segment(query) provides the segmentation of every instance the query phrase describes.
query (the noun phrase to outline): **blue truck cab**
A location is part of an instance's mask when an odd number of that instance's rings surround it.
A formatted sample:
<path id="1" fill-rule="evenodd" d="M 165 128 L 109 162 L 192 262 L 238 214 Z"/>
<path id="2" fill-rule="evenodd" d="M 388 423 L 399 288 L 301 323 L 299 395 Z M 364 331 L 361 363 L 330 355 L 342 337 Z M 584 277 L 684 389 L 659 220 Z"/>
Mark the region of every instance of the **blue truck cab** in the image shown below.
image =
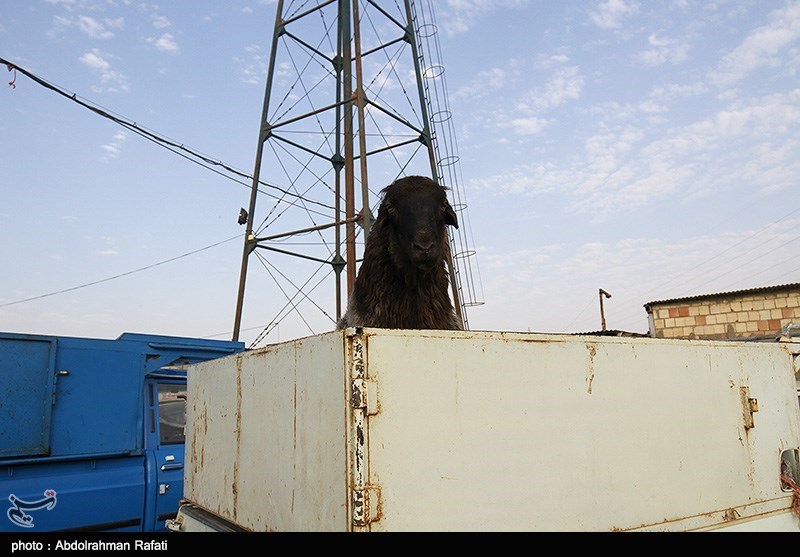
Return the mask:
<path id="1" fill-rule="evenodd" d="M 0 333 L 0 531 L 13 532 L 69 531 L 74 532 L 166 532 L 165 521 L 176 516 L 183 489 L 186 365 L 244 351 L 242 342 L 125 333 L 114 340 L 10 333 Z"/>

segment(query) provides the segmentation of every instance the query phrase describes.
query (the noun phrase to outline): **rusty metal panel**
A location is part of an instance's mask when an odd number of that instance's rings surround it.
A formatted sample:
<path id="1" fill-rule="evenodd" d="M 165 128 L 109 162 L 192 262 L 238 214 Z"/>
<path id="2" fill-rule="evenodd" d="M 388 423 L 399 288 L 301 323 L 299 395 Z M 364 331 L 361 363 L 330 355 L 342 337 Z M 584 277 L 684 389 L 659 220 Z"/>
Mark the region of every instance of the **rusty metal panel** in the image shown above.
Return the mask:
<path id="1" fill-rule="evenodd" d="M 347 419 L 345 402 L 349 386 L 344 381 L 343 333 L 314 336 L 192 366 L 188 374 L 187 459 L 185 498 L 248 531 L 342 531 L 348 528 L 349 497 L 346 441 Z"/>
<path id="2" fill-rule="evenodd" d="M 573 531 L 751 529 L 800 529 L 800 519 L 791 513 L 792 493 L 781 489 L 781 458 L 800 446 L 800 419 L 791 344 L 457 331 L 348 330 L 326 333 L 190 367 L 185 498 L 244 529 L 262 531 Z"/>
<path id="3" fill-rule="evenodd" d="M 778 343 L 750 343 L 474 332 L 365 331 L 368 356 L 367 377 L 377 385 L 378 412 L 368 418 L 368 481 L 382 489 L 380 519 L 370 524 L 372 531 L 432 530 L 553 531 L 670 530 L 703 529 L 751 517 L 790 514 L 791 494 L 780 490 L 780 451 L 800 446 L 800 412 L 795 396 L 791 357 L 786 346 Z M 741 392 L 747 390 L 750 424 L 746 424 Z M 785 522 L 800 528 L 797 516 L 785 516 Z"/>

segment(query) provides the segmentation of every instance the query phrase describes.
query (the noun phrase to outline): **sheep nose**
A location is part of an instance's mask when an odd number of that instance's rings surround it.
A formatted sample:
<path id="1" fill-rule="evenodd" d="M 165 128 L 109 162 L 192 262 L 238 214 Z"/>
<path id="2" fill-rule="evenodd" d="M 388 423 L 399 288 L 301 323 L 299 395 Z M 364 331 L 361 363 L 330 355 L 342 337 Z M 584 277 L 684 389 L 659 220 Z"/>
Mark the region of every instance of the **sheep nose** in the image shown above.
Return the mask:
<path id="1" fill-rule="evenodd" d="M 434 242 L 431 240 L 424 239 L 426 240 L 415 240 L 413 243 L 413 247 L 423 253 L 427 253 L 433 250 L 434 246 Z"/>

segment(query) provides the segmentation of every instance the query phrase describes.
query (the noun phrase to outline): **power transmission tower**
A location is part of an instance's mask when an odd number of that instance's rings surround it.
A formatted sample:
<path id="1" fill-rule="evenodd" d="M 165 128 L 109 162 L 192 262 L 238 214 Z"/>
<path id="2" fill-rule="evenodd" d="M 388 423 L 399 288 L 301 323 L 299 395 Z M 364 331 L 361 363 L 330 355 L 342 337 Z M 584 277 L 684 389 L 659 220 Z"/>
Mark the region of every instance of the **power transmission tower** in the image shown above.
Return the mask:
<path id="1" fill-rule="evenodd" d="M 261 332 L 260 340 L 289 313 L 301 314 L 301 304 L 313 304 L 331 327 L 343 312 L 343 288 L 349 295 L 355 281 L 358 260 L 374 219 L 373 214 L 380 200 L 378 192 L 402 175 L 425 174 L 449 188 L 451 203 L 459 214 L 461 238 L 451 233 L 449 265 L 454 306 L 467 328 L 466 307 L 480 303 L 475 296 L 476 276 L 467 264 L 475 252 L 467 247 L 466 234 L 471 234 L 460 187 L 455 146 L 444 142 L 440 135 L 453 138 L 441 64 L 431 60 L 439 53 L 431 2 L 426 10 L 418 10 L 413 0 L 317 0 L 278 1 L 267 68 L 266 86 L 248 210 L 242 209 L 240 223 L 246 224 L 233 336 L 239 341 L 250 261 L 255 255 L 288 299 Z M 290 276 L 287 268 L 264 256 L 265 251 L 275 258 L 295 258 L 317 267 L 305 282 Z M 335 317 L 314 301 L 311 293 L 332 274 L 332 288 L 321 296 L 334 302 Z M 306 325 L 314 333 L 314 327 L 301 315 Z"/>

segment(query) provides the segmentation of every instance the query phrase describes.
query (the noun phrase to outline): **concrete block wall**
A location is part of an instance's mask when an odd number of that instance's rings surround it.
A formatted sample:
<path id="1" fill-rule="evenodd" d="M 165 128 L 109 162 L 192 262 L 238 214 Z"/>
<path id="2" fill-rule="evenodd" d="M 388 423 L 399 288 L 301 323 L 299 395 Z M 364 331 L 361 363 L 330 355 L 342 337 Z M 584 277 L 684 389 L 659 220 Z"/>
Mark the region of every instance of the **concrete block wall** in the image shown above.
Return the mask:
<path id="1" fill-rule="evenodd" d="M 800 287 L 791 290 L 783 291 L 771 291 L 729 296 L 688 298 L 650 304 L 650 322 L 657 338 L 724 339 L 777 336 L 783 327 L 790 323 L 800 323 Z"/>

